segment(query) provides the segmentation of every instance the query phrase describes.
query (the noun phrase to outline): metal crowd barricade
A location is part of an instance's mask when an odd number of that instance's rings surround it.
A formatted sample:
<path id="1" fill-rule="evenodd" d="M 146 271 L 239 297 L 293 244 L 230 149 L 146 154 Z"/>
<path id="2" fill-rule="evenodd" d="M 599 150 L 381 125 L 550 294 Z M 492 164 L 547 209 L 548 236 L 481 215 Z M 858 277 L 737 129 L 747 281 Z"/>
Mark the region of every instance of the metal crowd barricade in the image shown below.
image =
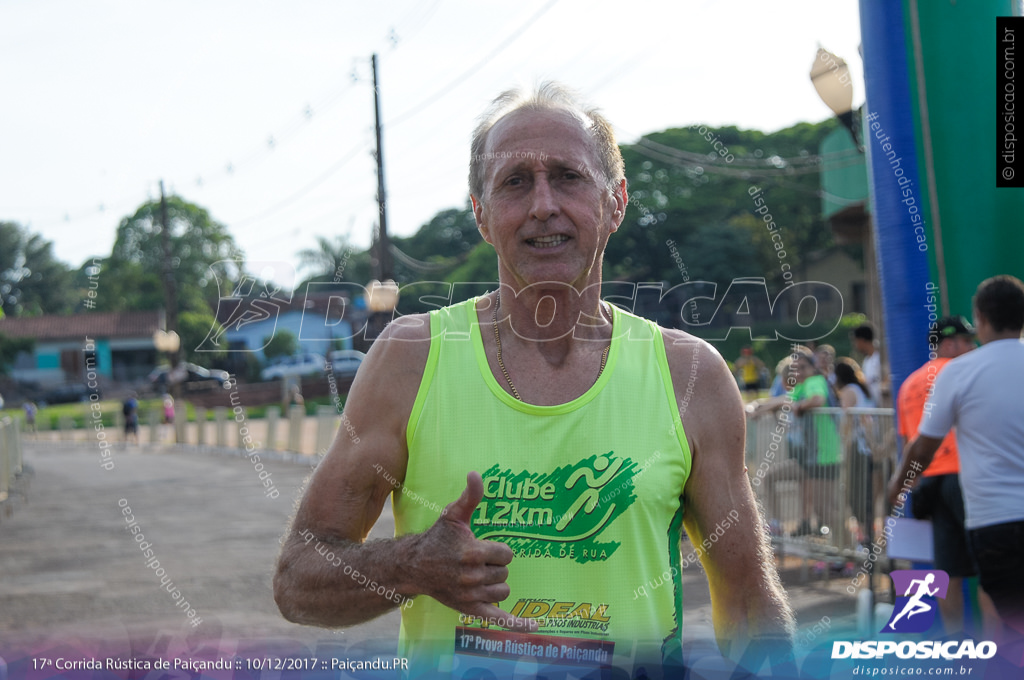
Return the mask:
<path id="1" fill-rule="evenodd" d="M 881 533 L 886 510 L 886 483 L 893 470 L 896 453 L 894 410 L 890 408 L 817 408 L 799 416 L 787 409 L 748 419 L 746 457 L 751 482 L 762 507 L 774 548 L 778 554 L 793 555 L 825 562 L 835 568 L 858 560 Z"/>

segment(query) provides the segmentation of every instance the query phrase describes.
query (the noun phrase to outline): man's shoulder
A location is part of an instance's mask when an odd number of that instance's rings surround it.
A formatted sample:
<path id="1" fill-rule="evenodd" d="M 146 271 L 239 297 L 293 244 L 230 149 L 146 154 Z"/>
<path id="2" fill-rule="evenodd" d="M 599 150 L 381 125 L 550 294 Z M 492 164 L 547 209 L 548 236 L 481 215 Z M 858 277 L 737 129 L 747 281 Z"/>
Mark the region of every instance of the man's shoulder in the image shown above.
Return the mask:
<path id="1" fill-rule="evenodd" d="M 682 330 L 655 326 L 663 337 L 676 402 L 691 451 L 695 452 L 706 445 L 714 447 L 718 437 L 724 431 L 741 432 L 745 422 L 742 400 L 735 378 L 727 363 L 715 347 L 709 343 Z"/>
<path id="2" fill-rule="evenodd" d="M 966 359 L 970 359 L 977 364 L 1001 361 L 1024 361 L 1024 339 L 1003 339 L 989 342 L 972 351 L 960 356 L 954 361 L 959 362 Z"/>
<path id="3" fill-rule="evenodd" d="M 701 361 L 706 357 L 710 360 L 716 360 L 726 363 L 716 348 L 708 342 L 682 330 L 663 327 L 654 323 L 654 328 L 661 334 L 670 362 L 673 358 L 691 360 L 698 356 Z"/>
<path id="4" fill-rule="evenodd" d="M 948 373 L 949 377 L 944 378 L 945 383 L 954 379 L 953 376 L 964 378 L 971 375 L 987 374 L 991 377 L 993 373 L 998 373 L 1000 377 L 1011 375 L 1013 367 L 1024 367 L 1024 342 L 1013 340 L 1003 340 L 989 343 L 949 361 L 942 371 L 944 375 Z"/>
<path id="5" fill-rule="evenodd" d="M 401 316 L 389 323 L 379 337 L 375 340 L 368 353 L 366 362 L 371 372 L 410 369 L 422 370 L 429 354 L 431 338 L 431 327 L 429 313 Z"/>
<path id="6" fill-rule="evenodd" d="M 819 374 L 815 374 L 806 378 L 803 382 L 805 389 L 811 388 L 816 389 L 828 389 L 828 382 L 824 375 Z"/>
<path id="7" fill-rule="evenodd" d="M 901 396 L 905 391 L 915 388 L 921 383 L 926 383 L 929 379 L 934 380 L 934 376 L 942 370 L 951 360 L 948 358 L 939 357 L 941 358 L 931 359 L 909 374 L 902 384 L 899 390 Z"/>
<path id="8" fill-rule="evenodd" d="M 731 390 L 736 388 L 735 379 L 725 360 L 713 345 L 684 331 L 655 325 L 663 340 L 670 370 L 676 390 L 685 389 L 703 390 L 707 395 L 712 391 L 717 392 L 721 389 Z"/>
<path id="9" fill-rule="evenodd" d="M 818 395 L 827 396 L 829 391 L 829 384 L 827 379 L 823 376 L 818 374 L 808 377 L 804 382 L 806 390 L 813 395 Z"/>
<path id="10" fill-rule="evenodd" d="M 411 408 L 429 358 L 431 342 L 429 314 L 416 314 L 400 317 L 388 324 L 370 348 L 355 377 L 349 395 L 350 400 L 371 404 L 381 419 L 392 412 L 407 415 Z"/>
<path id="11" fill-rule="evenodd" d="M 928 363 L 911 372 L 901 384 L 897 393 L 897 406 L 909 401 L 916 396 L 917 396 L 927 379 L 928 371 Z"/>
<path id="12" fill-rule="evenodd" d="M 387 342 L 416 342 L 429 341 L 431 337 L 430 313 L 418 313 L 398 317 L 388 324 L 378 339 Z"/>
<path id="13" fill-rule="evenodd" d="M 378 355 L 385 360 L 375 362 L 374 370 L 388 370 L 393 367 L 401 369 L 414 369 L 422 371 L 429 357 L 432 340 L 437 338 L 450 339 L 453 335 L 464 340 L 471 327 L 471 312 L 479 298 L 472 298 L 426 312 L 399 316 L 389 323 L 371 348 L 368 359 Z"/>
<path id="14" fill-rule="evenodd" d="M 992 363 L 994 356 L 991 352 L 985 350 L 985 346 L 978 348 L 952 359 L 948 360 L 942 368 L 941 372 L 953 376 L 973 371 L 986 364 Z M 947 377 L 946 380 L 950 380 L 953 378 Z"/>

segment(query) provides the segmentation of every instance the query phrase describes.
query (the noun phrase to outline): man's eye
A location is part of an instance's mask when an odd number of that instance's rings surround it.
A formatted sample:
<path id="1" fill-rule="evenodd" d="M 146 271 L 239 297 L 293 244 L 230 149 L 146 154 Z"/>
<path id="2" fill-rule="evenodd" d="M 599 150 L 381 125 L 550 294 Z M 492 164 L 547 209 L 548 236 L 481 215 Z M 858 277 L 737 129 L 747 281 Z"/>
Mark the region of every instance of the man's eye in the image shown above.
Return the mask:
<path id="1" fill-rule="evenodd" d="M 508 178 L 505 182 L 505 186 L 518 186 L 524 183 L 524 179 L 520 176 L 513 176 Z"/>

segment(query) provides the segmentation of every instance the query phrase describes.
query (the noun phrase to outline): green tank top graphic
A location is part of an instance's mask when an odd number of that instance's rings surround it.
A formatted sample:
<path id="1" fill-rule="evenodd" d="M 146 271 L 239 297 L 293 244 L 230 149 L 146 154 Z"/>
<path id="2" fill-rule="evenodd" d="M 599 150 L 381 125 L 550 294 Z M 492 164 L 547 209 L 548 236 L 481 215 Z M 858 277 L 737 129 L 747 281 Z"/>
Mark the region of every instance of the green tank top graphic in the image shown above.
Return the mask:
<path id="1" fill-rule="evenodd" d="M 442 509 L 461 494 L 469 470 L 481 472 L 485 494 L 470 523 L 477 539 L 506 542 L 516 555 L 509 567 L 510 597 L 498 605 L 512 615 L 539 620 L 536 634 L 513 633 L 454 611 L 422 595 L 403 612 L 399 654 L 410 659 L 410 670 L 451 672 L 457 678 L 466 669 L 498 663 L 574 665 L 581 668 L 626 667 L 678 654 L 682 616 L 680 539 L 682 528 L 682 491 L 690 471 L 691 459 L 672 386 L 661 331 L 652 323 L 613 306 L 613 337 L 605 369 L 590 390 L 569 403 L 542 407 L 518 401 L 502 389 L 489 369 L 473 299 L 430 313 L 432 345 L 407 429 L 409 456 L 405 483 L 392 495 L 397 535 L 426 531 L 437 519 Z"/>

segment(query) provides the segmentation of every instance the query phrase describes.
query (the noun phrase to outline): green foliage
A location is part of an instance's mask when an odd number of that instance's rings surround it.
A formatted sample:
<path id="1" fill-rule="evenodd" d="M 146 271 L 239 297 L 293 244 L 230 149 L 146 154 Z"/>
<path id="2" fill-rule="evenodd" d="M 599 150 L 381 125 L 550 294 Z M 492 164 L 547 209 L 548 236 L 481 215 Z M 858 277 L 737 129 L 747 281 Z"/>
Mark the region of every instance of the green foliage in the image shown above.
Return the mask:
<path id="1" fill-rule="evenodd" d="M 286 329 L 277 329 L 273 336 L 268 336 L 263 339 L 264 346 L 263 351 L 264 356 L 269 360 L 282 356 L 288 356 L 296 354 L 299 348 L 298 339 L 295 334 Z"/>
<path id="2" fill-rule="evenodd" d="M 206 343 L 203 349 L 213 349 L 217 351 L 195 351 L 211 333 L 216 337 L 223 333 L 223 329 L 211 312 L 205 311 L 185 311 L 180 313 L 178 317 L 178 333 L 181 339 L 181 349 L 184 355 L 184 360 L 208 367 L 211 361 L 224 358 L 226 354 L 226 346 Z"/>
<path id="3" fill-rule="evenodd" d="M 336 236 L 333 240 L 317 235 L 317 247 L 299 250 L 300 268 L 311 272 L 310 276 L 297 286 L 295 290 L 304 290 L 308 282 L 328 282 L 353 282 L 363 286 L 373 277 L 371 257 L 368 251 L 356 251 L 345 236 Z"/>
<path id="4" fill-rule="evenodd" d="M 720 282 L 720 286 L 727 288 L 730 281 L 736 277 L 737 263 L 747 263 L 756 262 L 758 255 L 757 250 L 743 226 L 732 222 L 722 224 L 704 224 L 696 226 L 692 231 L 684 234 L 683 240 L 675 245 L 685 258 L 684 262 L 691 280 L 703 280 Z M 683 274 L 679 271 L 673 279 L 677 279 Z"/>
<path id="5" fill-rule="evenodd" d="M 94 264 L 92 259 L 86 261 L 75 274 L 75 287 L 83 291 L 89 289 L 89 275 L 93 274 L 96 280 L 95 310 L 101 311 L 151 310 L 164 307 L 165 303 L 163 289 L 159 276 L 140 263 L 115 259 L 107 257 Z"/>
<path id="6" fill-rule="evenodd" d="M 439 212 L 413 235 L 405 238 L 393 237 L 392 244 L 408 257 L 395 256 L 395 279 L 401 283 L 426 280 L 449 280 L 448 276 L 457 268 L 463 265 L 476 246 L 482 242 L 471 208 L 467 206 L 460 209 L 452 208 Z"/>
<path id="7" fill-rule="evenodd" d="M 53 253 L 53 243 L 13 222 L 0 222 L 0 304 L 6 316 L 36 316 L 44 314 L 66 314 L 72 311 L 72 298 L 69 294 L 72 284 L 72 273 L 66 264 L 56 259 Z"/>
<path id="8" fill-rule="evenodd" d="M 166 198 L 169 226 L 171 274 L 176 284 L 179 312 L 209 310 L 222 295 L 228 295 L 237 281 L 243 255 L 225 226 L 213 220 L 206 210 L 177 196 Z M 111 255 L 104 263 L 105 270 L 101 283 L 105 309 L 119 310 L 134 309 L 151 309 L 163 306 L 161 277 L 164 271 L 165 259 L 160 222 L 160 201 L 151 201 L 140 206 L 134 214 L 121 220 Z"/>
<path id="9" fill-rule="evenodd" d="M 445 282 L 479 282 L 484 283 L 497 282 L 498 276 L 497 258 L 493 246 L 481 240 L 468 254 L 465 261 L 455 269 L 445 278 Z"/>
<path id="10" fill-rule="evenodd" d="M 35 344 L 35 340 L 30 338 L 9 338 L 0 333 L 0 375 L 7 375 L 12 367 L 18 354 L 22 352 L 32 352 Z"/>
<path id="11" fill-rule="evenodd" d="M 785 285 L 771 237 L 751 197 L 752 187 L 763 189 L 765 204 L 779 230 L 793 274 L 800 281 L 801 265 L 810 253 L 832 245 L 832 236 L 821 219 L 818 192 L 819 175 L 814 160 L 821 140 L 836 127 L 834 120 L 816 124 L 803 123 L 771 134 L 734 128 L 672 129 L 648 135 L 637 144 L 623 146 L 630 197 L 623 225 L 609 241 L 605 259 L 605 280 L 680 282 L 682 274 L 665 241 L 674 240 L 690 280 L 709 280 L 723 285 L 738 277 L 764 277 L 773 292 Z M 727 149 L 734 159 L 726 163 L 720 150 Z"/>
<path id="12" fill-rule="evenodd" d="M 453 281 L 453 270 L 465 265 L 474 248 L 482 242 L 469 205 L 461 209 L 453 208 L 440 211 L 410 237 L 391 237 L 391 243 L 400 252 L 393 255 L 394 279 L 402 285 L 426 281 Z M 301 291 L 308 282 L 350 282 L 365 285 L 376 276 L 374 257 L 370 250 L 355 251 L 345 236 L 336 236 L 332 239 L 317 236 L 317 247 L 299 251 L 300 267 L 311 273 L 298 287 Z"/>
<path id="13" fill-rule="evenodd" d="M 802 328 L 793 324 L 785 325 L 770 323 L 757 326 L 753 329 L 755 336 L 759 334 L 769 335 L 773 332 L 794 337 L 821 337 L 813 343 L 801 343 L 808 345 L 830 344 L 835 348 L 837 357 L 852 356 L 853 351 L 851 337 L 852 330 L 863 323 L 866 317 L 859 312 L 843 315 L 838 325 L 831 333 L 825 334 L 828 329 L 815 327 Z M 776 364 L 782 359 L 791 354 L 793 342 L 782 338 L 772 341 L 759 340 L 751 342 L 750 336 L 746 330 L 738 330 L 730 333 L 725 340 L 713 340 L 709 341 L 727 361 L 733 362 L 739 356 L 743 347 L 751 345 L 755 355 L 762 359 L 774 376 Z"/>

